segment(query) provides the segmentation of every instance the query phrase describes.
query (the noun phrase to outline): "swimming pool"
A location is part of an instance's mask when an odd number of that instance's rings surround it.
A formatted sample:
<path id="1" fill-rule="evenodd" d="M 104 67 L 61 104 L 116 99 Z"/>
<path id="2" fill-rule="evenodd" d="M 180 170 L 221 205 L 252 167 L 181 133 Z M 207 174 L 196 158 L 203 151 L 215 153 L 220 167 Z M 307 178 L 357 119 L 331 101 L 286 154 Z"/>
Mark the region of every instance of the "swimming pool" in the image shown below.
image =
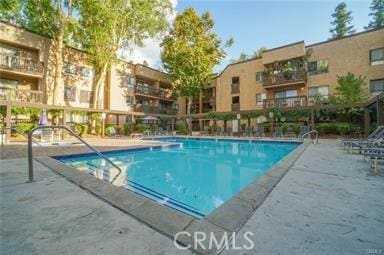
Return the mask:
<path id="1" fill-rule="evenodd" d="M 178 143 L 177 145 L 116 151 L 104 152 L 104 154 L 120 167 L 123 171 L 114 184 L 118 185 L 160 203 L 198 218 L 204 217 L 236 194 L 251 182 L 261 175 L 301 144 L 297 142 L 278 142 L 229 139 L 206 139 L 173 137 L 171 138 L 156 138 L 160 141 Z M 79 155 L 61 156 L 55 158 L 80 170 L 86 171 L 92 175 L 110 182 L 116 174 L 104 160 L 92 154 Z"/>

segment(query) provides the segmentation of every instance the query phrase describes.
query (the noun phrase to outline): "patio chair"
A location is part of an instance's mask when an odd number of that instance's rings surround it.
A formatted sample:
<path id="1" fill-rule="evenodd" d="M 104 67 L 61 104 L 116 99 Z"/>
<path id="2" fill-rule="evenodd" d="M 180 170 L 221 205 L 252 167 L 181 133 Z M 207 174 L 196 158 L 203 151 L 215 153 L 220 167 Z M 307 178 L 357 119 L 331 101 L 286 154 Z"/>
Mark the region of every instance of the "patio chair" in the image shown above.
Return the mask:
<path id="1" fill-rule="evenodd" d="M 264 127 L 257 127 L 255 136 L 261 138 L 265 137 L 264 136 Z"/>
<path id="2" fill-rule="evenodd" d="M 209 127 L 204 127 L 203 131 L 200 133 L 205 136 L 209 136 Z"/>
<path id="3" fill-rule="evenodd" d="M 233 136 L 233 132 L 231 127 L 228 127 L 226 131 L 226 136 Z"/>
<path id="4" fill-rule="evenodd" d="M 282 132 L 281 127 L 276 127 L 274 128 L 273 137 L 275 138 L 280 137 L 278 138 L 282 137 Z"/>
<path id="5" fill-rule="evenodd" d="M 363 145 L 364 146 L 380 143 L 384 141 L 384 128 L 381 128 L 381 129 L 376 132 L 375 133 L 376 129 L 370 136 L 369 134 L 368 138 L 360 139 L 354 139 L 340 141 L 343 147 L 343 149 L 347 149 L 351 152 L 357 149 L 360 153 L 360 149 Z"/>
<path id="6" fill-rule="evenodd" d="M 252 137 L 253 132 L 253 128 L 251 127 L 246 127 L 245 130 L 245 136 L 248 137 Z"/>
<path id="7" fill-rule="evenodd" d="M 372 133 L 367 136 L 369 137 L 363 138 L 351 138 L 341 139 L 341 143 L 343 146 L 347 145 L 352 142 L 361 141 L 365 141 L 371 139 L 380 138 L 380 136 L 384 134 L 384 126 L 378 126 Z"/>
<path id="8" fill-rule="evenodd" d="M 223 133 L 221 127 L 217 127 L 216 132 L 216 136 L 220 136 L 224 134 Z"/>

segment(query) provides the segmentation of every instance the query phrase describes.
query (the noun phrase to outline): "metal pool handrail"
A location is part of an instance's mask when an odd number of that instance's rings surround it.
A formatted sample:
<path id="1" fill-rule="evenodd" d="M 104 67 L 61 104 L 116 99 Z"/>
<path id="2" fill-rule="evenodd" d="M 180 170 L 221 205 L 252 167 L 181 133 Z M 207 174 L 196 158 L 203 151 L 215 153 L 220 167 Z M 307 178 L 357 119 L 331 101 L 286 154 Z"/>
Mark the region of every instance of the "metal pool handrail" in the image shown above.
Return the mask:
<path id="1" fill-rule="evenodd" d="M 97 154 L 97 155 L 105 160 L 117 169 L 119 172 L 114 178 L 111 182 L 112 183 L 119 177 L 122 172 L 122 170 L 118 166 L 105 156 L 98 150 L 94 147 L 85 141 L 79 136 L 74 132 L 67 127 L 66 126 L 58 125 L 50 125 L 48 126 L 38 126 L 30 130 L 28 136 L 28 161 L 29 177 L 29 181 L 27 182 L 33 182 L 33 161 L 32 140 L 32 136 L 35 131 L 41 129 L 63 129 L 67 131 L 81 142 L 87 147 Z"/>
<path id="2" fill-rule="evenodd" d="M 1 133 L 2 137 L 1 138 L 1 147 L 5 146 L 4 145 L 4 139 L 3 134 L 4 136 L 4 130 L 12 130 L 28 139 L 28 135 L 22 131 L 14 127 L 4 127 L 2 128 L 1 129 Z M 32 141 L 39 146 L 41 146 L 41 144 L 35 141 Z"/>
<path id="3" fill-rule="evenodd" d="M 301 138 L 304 139 L 304 137 L 309 135 L 313 133 L 317 134 L 316 135 L 316 139 L 315 137 L 316 143 L 318 143 L 318 138 L 319 134 L 317 130 L 312 130 L 302 135 Z"/>

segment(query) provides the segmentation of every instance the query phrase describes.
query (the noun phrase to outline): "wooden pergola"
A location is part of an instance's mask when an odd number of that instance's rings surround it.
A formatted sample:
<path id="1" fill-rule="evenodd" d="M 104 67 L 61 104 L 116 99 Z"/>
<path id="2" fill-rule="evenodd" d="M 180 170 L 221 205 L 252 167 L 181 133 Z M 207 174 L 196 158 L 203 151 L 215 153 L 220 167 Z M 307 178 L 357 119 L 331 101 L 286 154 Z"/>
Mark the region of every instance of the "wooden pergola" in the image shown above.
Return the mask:
<path id="1" fill-rule="evenodd" d="M 384 93 L 372 97 L 365 102 L 360 103 L 342 104 L 329 104 L 306 106 L 295 107 L 283 108 L 278 108 L 282 112 L 286 112 L 302 110 L 306 110 L 310 112 L 311 125 L 314 129 L 316 123 L 315 122 L 315 111 L 320 110 L 335 110 L 349 108 L 353 108 L 362 109 L 364 112 L 364 134 L 367 135 L 370 133 L 370 122 L 371 124 L 370 112 L 372 108 L 376 108 L 377 118 L 377 125 L 384 125 Z M 255 114 L 266 115 L 269 109 L 263 109 L 259 110 L 252 110 L 242 111 L 236 112 L 242 115 Z M 207 119 L 207 113 L 203 114 L 194 114 L 193 117 L 195 119 Z M 218 114 L 229 114 L 233 112 L 218 112 Z"/>

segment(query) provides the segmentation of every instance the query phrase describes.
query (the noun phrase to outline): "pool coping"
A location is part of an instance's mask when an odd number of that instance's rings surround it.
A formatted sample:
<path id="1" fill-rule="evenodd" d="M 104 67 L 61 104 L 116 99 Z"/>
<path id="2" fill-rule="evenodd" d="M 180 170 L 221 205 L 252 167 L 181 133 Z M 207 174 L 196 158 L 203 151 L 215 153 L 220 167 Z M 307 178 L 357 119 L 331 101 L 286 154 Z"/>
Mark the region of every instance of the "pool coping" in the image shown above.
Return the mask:
<path id="1" fill-rule="evenodd" d="M 301 144 L 263 174 L 249 184 L 235 195 L 202 219 L 198 219 L 186 214 L 158 203 L 150 199 L 104 181 L 63 163 L 49 156 L 35 157 L 37 161 L 51 169 L 71 182 L 131 216 L 148 226 L 173 239 L 175 238 L 180 244 L 193 248 L 194 238 L 193 232 L 204 232 L 209 236 L 212 232 L 219 241 L 224 234 L 230 236 L 241 228 L 263 202 L 268 195 L 283 177 L 305 149 L 309 146 L 310 142 L 302 142 Z M 220 251 L 214 248 L 210 250 L 201 250 L 201 247 L 197 247 L 197 250 L 191 250 L 204 254 L 215 254 Z M 165 145 L 156 145 L 147 147 L 160 147 Z M 133 151 L 138 150 L 138 148 L 127 149 Z M 183 235 L 176 235 L 180 232 L 186 233 Z M 237 140 L 232 137 L 231 140 Z"/>

